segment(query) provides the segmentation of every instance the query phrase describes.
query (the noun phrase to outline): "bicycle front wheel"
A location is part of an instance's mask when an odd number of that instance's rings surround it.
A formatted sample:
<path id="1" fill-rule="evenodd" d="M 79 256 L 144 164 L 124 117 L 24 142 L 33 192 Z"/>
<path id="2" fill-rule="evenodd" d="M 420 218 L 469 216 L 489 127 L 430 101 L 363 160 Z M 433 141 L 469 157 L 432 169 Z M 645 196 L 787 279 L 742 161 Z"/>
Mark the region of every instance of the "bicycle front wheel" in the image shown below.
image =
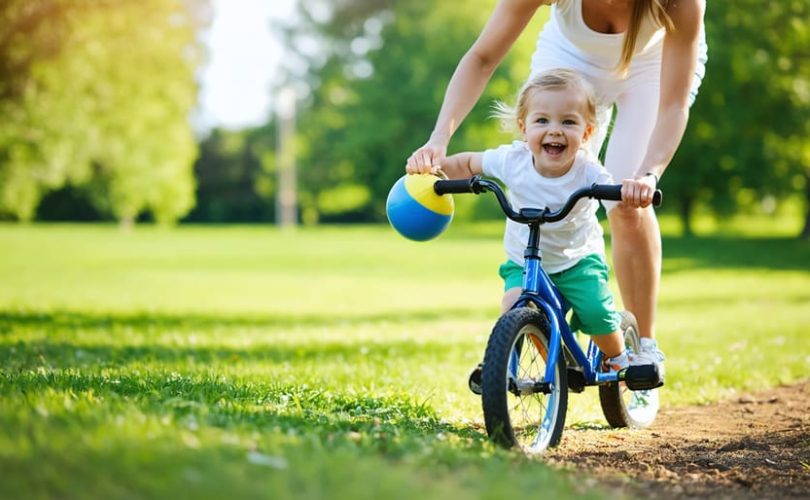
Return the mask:
<path id="1" fill-rule="evenodd" d="M 651 425 L 656 418 L 659 407 L 658 389 L 634 391 L 629 390 L 624 382 L 613 382 L 599 387 L 600 403 L 604 414 L 610 426 L 616 428 L 628 427 L 633 428 L 645 428 Z M 620 328 L 624 336 L 626 349 L 630 352 L 639 352 L 640 346 L 640 338 L 636 320 L 632 313 L 624 310 L 621 314 L 622 319 Z"/>
<path id="2" fill-rule="evenodd" d="M 548 360 L 550 332 L 549 323 L 544 313 L 536 309 L 518 308 L 505 313 L 496 324 L 489 339 L 484 358 L 482 373 L 482 403 L 487 433 L 495 443 L 508 448 L 517 446 L 529 453 L 542 453 L 545 449 L 558 445 L 563 431 L 568 402 L 567 376 L 564 357 L 560 355 L 556 360 Z M 553 380 L 545 380 L 546 367 L 549 362 L 554 365 Z"/>

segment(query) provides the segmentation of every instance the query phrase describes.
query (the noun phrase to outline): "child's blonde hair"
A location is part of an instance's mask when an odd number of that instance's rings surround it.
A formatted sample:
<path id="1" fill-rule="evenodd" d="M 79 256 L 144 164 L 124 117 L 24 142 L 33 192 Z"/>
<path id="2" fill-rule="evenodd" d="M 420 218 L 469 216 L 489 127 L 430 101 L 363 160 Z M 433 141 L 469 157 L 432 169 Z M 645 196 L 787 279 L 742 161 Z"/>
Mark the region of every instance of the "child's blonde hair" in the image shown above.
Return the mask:
<path id="1" fill-rule="evenodd" d="M 592 86 L 579 75 L 578 71 L 562 68 L 545 71 L 537 74 L 524 83 L 518 93 L 514 108 L 498 100 L 494 105 L 493 116 L 500 119 L 504 129 L 513 131 L 517 128 L 520 121 L 524 121 L 528 112 L 528 102 L 533 93 L 540 90 L 548 90 L 571 89 L 582 93 L 585 98 L 585 121 L 595 129 L 596 125 L 596 97 Z"/>

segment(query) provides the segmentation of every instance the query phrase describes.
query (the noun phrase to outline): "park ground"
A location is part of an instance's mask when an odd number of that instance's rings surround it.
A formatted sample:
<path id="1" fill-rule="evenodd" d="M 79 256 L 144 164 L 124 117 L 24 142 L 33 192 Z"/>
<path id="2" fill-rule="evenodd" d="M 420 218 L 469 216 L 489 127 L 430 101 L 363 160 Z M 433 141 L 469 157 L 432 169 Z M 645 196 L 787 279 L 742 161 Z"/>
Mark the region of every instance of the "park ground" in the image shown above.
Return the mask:
<path id="1" fill-rule="evenodd" d="M 287 232 L 265 227 L 138 227 L 126 235 L 107 225 L 0 226 L 0 498 L 389 498 L 494 498 L 541 493 L 556 498 L 758 498 L 807 497 L 810 456 L 808 385 L 810 305 L 810 246 L 792 237 L 796 227 L 746 219 L 743 224 L 716 224 L 695 238 L 683 238 L 664 223 L 664 263 L 659 336 L 667 354 L 667 380 L 658 421 L 648 430 L 609 430 L 594 391 L 572 396 L 562 446 L 539 459 L 495 448 L 484 436 L 479 400 L 466 390 L 466 375 L 479 358 L 498 311 L 501 224 L 454 227 L 434 243 L 405 242 L 386 227 L 326 227 Z"/>
<path id="2" fill-rule="evenodd" d="M 806 381 L 736 397 L 715 403 L 663 409 L 651 430 L 623 431 L 589 428 L 569 429 L 560 447 L 548 453 L 548 461 L 555 466 L 583 472 L 606 485 L 642 498 L 696 498 L 759 499 L 810 498 L 810 383 Z"/>

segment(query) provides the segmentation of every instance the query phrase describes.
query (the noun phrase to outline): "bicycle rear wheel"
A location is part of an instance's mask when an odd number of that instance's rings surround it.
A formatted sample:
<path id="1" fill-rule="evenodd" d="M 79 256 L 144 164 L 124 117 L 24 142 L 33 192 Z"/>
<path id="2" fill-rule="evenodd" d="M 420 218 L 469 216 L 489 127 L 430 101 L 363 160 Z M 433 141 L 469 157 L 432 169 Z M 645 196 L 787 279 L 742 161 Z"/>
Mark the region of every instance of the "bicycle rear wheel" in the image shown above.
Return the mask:
<path id="1" fill-rule="evenodd" d="M 599 386 L 600 403 L 604 414 L 610 426 L 616 428 L 628 427 L 633 428 L 645 428 L 651 425 L 656 418 L 659 406 L 658 389 L 635 391 L 629 390 L 624 382 L 614 382 Z M 640 348 L 640 338 L 636 319 L 628 310 L 621 313 L 622 320 L 620 328 L 624 335 L 626 349 L 631 352 L 638 352 Z"/>
<path id="2" fill-rule="evenodd" d="M 556 360 L 548 360 L 548 351 L 550 328 L 545 314 L 539 310 L 519 307 L 508 312 L 501 317 L 494 327 L 485 352 L 482 374 L 482 405 L 488 435 L 496 444 L 509 448 L 517 446 L 530 453 L 540 453 L 549 447 L 558 445 L 563 431 L 568 402 L 567 376 L 564 357 L 560 355 Z M 554 362 L 554 380 L 544 380 L 547 362 Z"/>

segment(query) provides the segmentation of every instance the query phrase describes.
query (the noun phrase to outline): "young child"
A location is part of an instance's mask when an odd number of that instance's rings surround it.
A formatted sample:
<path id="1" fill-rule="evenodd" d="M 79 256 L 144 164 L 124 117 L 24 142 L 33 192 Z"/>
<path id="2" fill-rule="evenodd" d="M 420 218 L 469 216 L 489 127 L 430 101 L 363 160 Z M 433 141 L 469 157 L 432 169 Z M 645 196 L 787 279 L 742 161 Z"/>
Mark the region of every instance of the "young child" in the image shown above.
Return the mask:
<path id="1" fill-rule="evenodd" d="M 529 80 L 520 91 L 515 109 L 499 106 L 498 116 L 515 120 L 523 139 L 485 152 L 465 152 L 448 157 L 440 167 L 449 178 L 467 178 L 478 173 L 495 178 L 506 184 L 513 206 L 559 209 L 576 189 L 593 185 L 614 183 L 611 176 L 583 147 L 593 133 L 596 120 L 595 98 L 591 88 L 574 70 L 556 69 L 538 74 Z M 588 333 L 605 356 L 605 367 L 616 370 L 627 367 L 631 362 L 624 348 L 623 334 L 619 331 L 620 321 L 609 287 L 603 233 L 596 216 L 598 201 L 583 198 L 563 221 L 543 224 L 540 236 L 542 266 L 573 310 L 572 328 Z M 499 272 L 505 283 L 505 293 L 502 300 L 502 312 L 508 312 L 521 293 L 524 252 L 528 238 L 528 226 L 507 219 L 504 240 L 507 261 L 500 266 Z M 408 167 L 409 174 L 418 172 Z M 625 184 L 637 182 L 629 179 Z"/>

